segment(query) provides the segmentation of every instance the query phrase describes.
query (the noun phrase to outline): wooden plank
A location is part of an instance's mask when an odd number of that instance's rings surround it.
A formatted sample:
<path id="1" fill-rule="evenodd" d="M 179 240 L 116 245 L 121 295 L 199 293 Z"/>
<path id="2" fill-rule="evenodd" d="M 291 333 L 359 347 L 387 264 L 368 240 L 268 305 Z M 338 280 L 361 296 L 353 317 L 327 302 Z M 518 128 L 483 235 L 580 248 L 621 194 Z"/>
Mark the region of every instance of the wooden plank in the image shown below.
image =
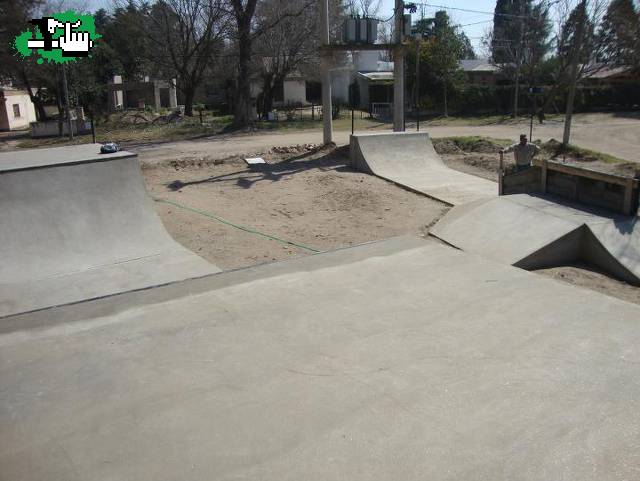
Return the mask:
<path id="1" fill-rule="evenodd" d="M 547 161 L 547 168 L 551 170 L 563 173 L 605 182 L 622 186 L 626 186 L 628 180 L 631 180 L 634 189 L 638 187 L 638 180 L 628 177 L 605 173 L 582 167 L 573 166 L 551 161 Z M 545 161 L 538 159 L 534 160 L 534 165 L 542 167 Z"/>

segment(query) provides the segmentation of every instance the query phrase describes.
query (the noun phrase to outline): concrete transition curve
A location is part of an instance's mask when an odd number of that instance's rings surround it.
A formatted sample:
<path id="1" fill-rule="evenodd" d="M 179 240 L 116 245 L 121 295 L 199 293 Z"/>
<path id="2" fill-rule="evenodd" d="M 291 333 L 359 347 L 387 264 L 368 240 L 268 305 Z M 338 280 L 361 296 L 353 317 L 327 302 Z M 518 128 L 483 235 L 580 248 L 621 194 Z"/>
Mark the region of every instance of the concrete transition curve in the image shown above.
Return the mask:
<path id="1" fill-rule="evenodd" d="M 494 197 L 498 194 L 498 187 L 496 183 L 448 168 L 436 152 L 427 133 L 402 133 L 355 134 L 351 136 L 350 153 L 352 165 L 359 170 L 375 175 L 417 192 L 454 206 L 482 199 Z"/>
<path id="2" fill-rule="evenodd" d="M 570 204 L 548 197 L 519 194 L 479 201 L 454 208 L 432 228 L 431 234 L 462 250 L 479 254 L 494 260 L 530 270 L 561 265 L 578 261 L 584 261 L 596 266 L 625 281 L 640 285 L 640 228 L 638 218 L 610 214 L 603 211 Z"/>
<path id="3" fill-rule="evenodd" d="M 328 481 L 349 480 L 464 481 L 613 481 L 638 479 L 640 434 L 640 349 L 640 306 L 570 286 L 430 241 L 402 238 L 202 278 L 23 315 L 0 321 L 0 479 L 10 481 L 201 480 Z"/>
<path id="4" fill-rule="evenodd" d="M 126 152 L 104 155 L 99 154 L 99 144 L 5 153 L 0 155 L 0 317 L 149 287 L 214 273 L 220 270 L 176 243 L 165 230 L 146 193 L 135 154 Z"/>

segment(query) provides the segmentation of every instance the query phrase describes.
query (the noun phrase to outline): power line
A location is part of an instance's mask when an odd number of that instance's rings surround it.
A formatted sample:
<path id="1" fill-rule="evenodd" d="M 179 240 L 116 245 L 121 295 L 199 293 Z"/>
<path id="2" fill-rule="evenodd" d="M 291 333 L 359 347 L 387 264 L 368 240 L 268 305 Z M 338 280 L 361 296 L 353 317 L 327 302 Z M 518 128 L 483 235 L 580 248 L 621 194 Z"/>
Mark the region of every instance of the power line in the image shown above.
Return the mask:
<path id="1" fill-rule="evenodd" d="M 493 22 L 493 19 L 489 19 L 491 20 L 487 20 L 471 23 L 466 24 L 458 25 L 458 27 L 464 27 L 471 26 L 488 23 Z"/>
<path id="2" fill-rule="evenodd" d="M 435 5 L 426 3 L 416 3 L 416 5 L 422 5 L 431 8 L 438 9 L 459 11 L 468 13 L 472 13 L 486 15 L 507 17 L 514 18 L 522 18 L 526 19 L 533 18 L 532 16 L 500 13 L 467 9 L 456 7 L 452 7 L 441 5 Z M 561 0 L 555 0 L 554 4 L 559 2 Z"/>

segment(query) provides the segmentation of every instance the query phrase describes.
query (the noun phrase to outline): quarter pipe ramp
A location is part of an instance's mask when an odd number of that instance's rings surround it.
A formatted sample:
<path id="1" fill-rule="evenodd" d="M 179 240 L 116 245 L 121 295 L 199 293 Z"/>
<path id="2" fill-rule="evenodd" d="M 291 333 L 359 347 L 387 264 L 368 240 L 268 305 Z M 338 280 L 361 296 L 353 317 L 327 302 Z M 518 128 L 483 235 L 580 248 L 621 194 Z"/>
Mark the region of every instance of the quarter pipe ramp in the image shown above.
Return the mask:
<path id="1" fill-rule="evenodd" d="M 456 205 L 497 196 L 498 186 L 493 182 L 450 169 L 443 162 L 434 149 L 428 133 L 403 133 L 352 134 L 350 144 L 352 165 L 359 170 L 372 174 L 451 205 Z"/>
<path id="2" fill-rule="evenodd" d="M 220 270 L 176 243 L 164 229 L 146 193 L 135 154 L 127 152 L 101 155 L 97 144 L 6 153 L 0 155 L 0 317 L 173 282 L 214 273 Z"/>

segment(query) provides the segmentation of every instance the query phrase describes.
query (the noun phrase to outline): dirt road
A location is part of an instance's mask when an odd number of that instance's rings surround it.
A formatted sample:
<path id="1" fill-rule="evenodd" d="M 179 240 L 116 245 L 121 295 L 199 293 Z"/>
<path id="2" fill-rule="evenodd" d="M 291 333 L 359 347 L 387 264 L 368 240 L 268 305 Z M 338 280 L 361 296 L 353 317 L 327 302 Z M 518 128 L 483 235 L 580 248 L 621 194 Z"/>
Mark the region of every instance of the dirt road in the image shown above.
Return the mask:
<path id="1" fill-rule="evenodd" d="M 274 146 L 284 146 L 322 142 L 322 134 L 319 130 L 281 133 L 260 133 L 244 135 L 235 134 L 212 137 L 206 139 L 137 146 L 130 149 L 139 153 L 141 160 L 146 163 L 162 162 L 170 159 L 196 157 L 225 158 L 237 155 L 259 154 L 267 151 Z M 572 143 L 581 147 L 606 153 L 629 161 L 640 162 L 640 119 L 636 117 L 626 117 L 609 114 L 582 114 L 575 117 Z M 517 140 L 520 133 L 529 131 L 528 122 L 523 119 L 520 123 L 497 124 L 482 126 L 425 126 L 423 130 L 428 132 L 434 137 L 464 136 L 473 135 Z M 545 141 L 562 138 L 563 121 L 548 121 L 544 126 L 535 125 L 533 138 Z M 347 145 L 350 132 L 337 131 L 335 135 L 335 142 L 339 145 Z"/>

